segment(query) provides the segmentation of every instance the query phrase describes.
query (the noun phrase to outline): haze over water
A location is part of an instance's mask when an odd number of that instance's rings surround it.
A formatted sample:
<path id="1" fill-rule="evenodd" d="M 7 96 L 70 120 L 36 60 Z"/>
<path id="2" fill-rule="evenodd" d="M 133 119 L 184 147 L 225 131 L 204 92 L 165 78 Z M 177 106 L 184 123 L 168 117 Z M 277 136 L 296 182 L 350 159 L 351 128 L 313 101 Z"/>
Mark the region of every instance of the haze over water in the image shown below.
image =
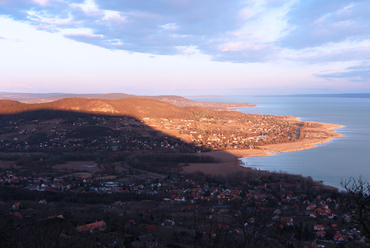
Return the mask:
<path id="1" fill-rule="evenodd" d="M 314 180 L 321 181 L 325 184 L 337 187 L 341 190 L 340 181 L 351 177 L 358 178 L 361 174 L 364 179 L 370 180 L 370 98 L 334 97 L 308 97 L 278 96 L 274 97 L 236 96 L 229 96 L 225 97 L 205 98 L 191 98 L 192 100 L 205 101 L 232 102 L 246 102 L 257 104 L 257 108 L 242 108 L 238 110 L 247 113 L 270 114 L 275 115 L 300 117 L 301 121 L 310 121 L 337 124 L 345 126 L 336 132 L 345 136 L 341 138 L 335 138 L 331 141 L 318 147 L 306 150 L 282 153 L 266 157 L 247 157 L 242 159 L 246 166 L 271 171 L 282 171 L 294 174 L 300 174 L 304 176 L 311 176 Z"/>

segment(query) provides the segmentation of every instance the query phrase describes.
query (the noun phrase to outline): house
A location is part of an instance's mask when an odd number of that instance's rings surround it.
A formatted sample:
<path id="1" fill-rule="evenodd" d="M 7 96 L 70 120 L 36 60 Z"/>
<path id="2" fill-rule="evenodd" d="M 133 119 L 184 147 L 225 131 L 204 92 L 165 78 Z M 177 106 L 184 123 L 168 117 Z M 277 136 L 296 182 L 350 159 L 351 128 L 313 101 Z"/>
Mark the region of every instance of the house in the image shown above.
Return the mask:
<path id="1" fill-rule="evenodd" d="M 277 209 L 274 211 L 274 214 L 279 215 L 281 214 L 281 210 Z"/>
<path id="2" fill-rule="evenodd" d="M 325 216 L 327 214 L 327 210 L 319 209 L 314 210 L 317 211 L 315 212 L 321 216 Z"/>
<path id="3" fill-rule="evenodd" d="M 238 195 L 235 196 L 232 198 L 233 201 L 240 200 L 243 198 Z"/>
<path id="4" fill-rule="evenodd" d="M 15 210 L 19 210 L 21 208 L 22 204 L 20 202 L 16 202 L 18 203 L 13 204 L 12 209 Z"/>
<path id="5" fill-rule="evenodd" d="M 318 237 L 325 238 L 326 232 L 324 231 L 319 231 L 317 232 L 316 233 L 317 238 Z"/>
<path id="6" fill-rule="evenodd" d="M 347 236 L 345 235 L 343 235 L 338 232 L 334 235 L 334 240 L 337 241 L 343 242 L 347 240 Z"/>
<path id="7" fill-rule="evenodd" d="M 117 201 L 112 204 L 111 205 L 112 208 L 115 208 L 123 206 L 122 202 L 121 201 Z"/>
<path id="8" fill-rule="evenodd" d="M 282 217 L 280 219 L 281 222 L 286 224 L 288 226 L 293 226 L 294 223 L 292 218 Z"/>
<path id="9" fill-rule="evenodd" d="M 127 222 L 131 225 L 135 225 L 136 224 L 134 220 L 130 220 Z"/>
<path id="10" fill-rule="evenodd" d="M 329 207 L 329 205 L 327 204 L 322 204 L 321 207 L 323 209 L 328 209 Z"/>
<path id="11" fill-rule="evenodd" d="M 22 219 L 22 215 L 18 212 L 14 212 L 12 213 L 11 214 L 11 215 L 19 218 Z"/>
<path id="12" fill-rule="evenodd" d="M 307 206 L 306 210 L 311 211 L 313 211 L 316 207 L 316 205 L 310 205 L 308 206 Z"/>
<path id="13" fill-rule="evenodd" d="M 147 231 L 150 232 L 148 231 L 155 232 L 156 232 L 157 228 L 157 226 L 153 225 L 147 225 Z"/>
<path id="14" fill-rule="evenodd" d="M 219 224 L 217 225 L 219 229 L 228 230 L 229 229 L 229 225 L 223 224 Z"/>
<path id="15" fill-rule="evenodd" d="M 181 211 L 193 211 L 197 209 L 197 207 L 192 205 L 187 205 L 189 206 L 183 207 L 182 206 Z"/>
<path id="16" fill-rule="evenodd" d="M 150 233 L 148 234 L 139 236 L 138 239 L 140 240 L 137 240 L 131 243 L 131 247 L 132 246 L 136 248 L 153 248 L 157 247 L 158 243 L 154 238 L 152 234 Z"/>
<path id="17" fill-rule="evenodd" d="M 332 213 L 328 213 L 327 216 L 329 219 L 334 219 L 334 220 L 338 218 L 337 215 L 336 215 Z"/>
<path id="18" fill-rule="evenodd" d="M 186 200 L 184 196 L 180 195 L 173 195 L 172 194 L 171 199 L 177 201 L 181 201 L 185 202 Z"/>
<path id="19" fill-rule="evenodd" d="M 291 217 L 287 222 L 287 226 L 293 226 L 294 224 L 293 220 Z"/>
<path id="20" fill-rule="evenodd" d="M 172 220 L 165 220 L 162 224 L 162 226 L 174 226 L 175 224 L 176 223 Z"/>
<path id="21" fill-rule="evenodd" d="M 96 230 L 98 230 L 102 231 L 106 230 L 106 223 L 103 221 L 98 221 L 100 222 L 96 222 L 88 224 L 81 226 L 79 226 L 75 229 L 77 229 L 77 232 L 86 232 L 88 231 L 92 233 Z"/>
<path id="22" fill-rule="evenodd" d="M 311 213 L 310 216 L 310 218 L 317 218 L 317 214 L 315 213 Z"/>
<path id="23" fill-rule="evenodd" d="M 227 196 L 223 193 L 220 194 L 216 197 L 219 199 L 225 198 Z"/>
<path id="24" fill-rule="evenodd" d="M 193 202 L 196 202 L 198 200 L 202 200 L 203 198 L 203 196 L 199 195 L 194 195 L 193 198 Z"/>
<path id="25" fill-rule="evenodd" d="M 315 231 L 322 231 L 326 228 L 322 225 L 315 225 L 314 228 Z"/>

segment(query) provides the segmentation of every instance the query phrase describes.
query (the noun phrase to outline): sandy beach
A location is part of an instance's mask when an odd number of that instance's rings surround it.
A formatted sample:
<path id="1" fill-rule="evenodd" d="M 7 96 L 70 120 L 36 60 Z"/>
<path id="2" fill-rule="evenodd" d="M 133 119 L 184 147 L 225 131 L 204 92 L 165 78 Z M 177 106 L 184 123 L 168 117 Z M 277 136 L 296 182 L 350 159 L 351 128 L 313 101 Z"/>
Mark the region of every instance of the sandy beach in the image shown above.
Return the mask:
<path id="1" fill-rule="evenodd" d="M 211 156 L 223 162 L 218 163 L 200 164 L 195 163 L 183 168 L 183 172 L 188 173 L 199 171 L 211 175 L 223 175 L 240 171 L 248 171 L 252 169 L 240 165 L 240 161 L 239 158 L 258 156 L 269 156 L 277 153 L 298 151 L 301 150 L 313 148 L 326 143 L 335 138 L 344 137 L 340 134 L 336 133 L 336 129 L 342 128 L 343 126 L 334 124 L 324 123 L 319 127 L 312 128 L 312 131 L 318 134 L 326 134 L 322 137 L 310 138 L 304 138 L 294 142 L 275 144 L 260 146 L 259 149 L 233 150 L 215 151 L 199 154 L 199 156 Z"/>

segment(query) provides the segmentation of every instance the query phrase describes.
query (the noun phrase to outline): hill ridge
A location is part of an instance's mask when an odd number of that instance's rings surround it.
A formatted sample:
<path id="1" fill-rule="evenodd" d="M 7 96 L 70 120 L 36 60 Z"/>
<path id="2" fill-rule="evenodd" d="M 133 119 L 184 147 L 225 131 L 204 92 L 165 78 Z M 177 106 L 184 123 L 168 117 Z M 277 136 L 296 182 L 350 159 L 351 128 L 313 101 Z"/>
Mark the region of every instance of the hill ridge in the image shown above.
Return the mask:
<path id="1" fill-rule="evenodd" d="M 130 116 L 141 119 L 146 117 L 157 118 L 194 118 L 190 111 L 180 107 L 178 107 L 166 102 L 151 99 L 135 98 L 127 98 L 118 100 L 96 99 L 90 99 L 74 97 L 66 98 L 46 103 L 29 104 L 11 100 L 0 100 L 0 114 L 11 114 L 34 110 L 63 110 L 87 113 L 105 114 Z"/>
<path id="2" fill-rule="evenodd" d="M 233 109 L 241 107 L 255 107 L 256 105 L 249 103 L 239 103 L 217 102 L 206 102 L 194 101 L 181 96 L 171 95 L 147 96 L 143 96 L 121 93 L 95 94 L 60 94 L 56 93 L 40 94 L 14 93 L 0 93 L 0 99 L 16 100 L 25 103 L 45 103 L 67 98 L 71 98 L 78 97 L 76 98 L 95 99 L 116 100 L 130 98 L 139 98 L 150 99 L 167 102 L 179 107 L 205 107 L 217 110 L 226 110 Z"/>

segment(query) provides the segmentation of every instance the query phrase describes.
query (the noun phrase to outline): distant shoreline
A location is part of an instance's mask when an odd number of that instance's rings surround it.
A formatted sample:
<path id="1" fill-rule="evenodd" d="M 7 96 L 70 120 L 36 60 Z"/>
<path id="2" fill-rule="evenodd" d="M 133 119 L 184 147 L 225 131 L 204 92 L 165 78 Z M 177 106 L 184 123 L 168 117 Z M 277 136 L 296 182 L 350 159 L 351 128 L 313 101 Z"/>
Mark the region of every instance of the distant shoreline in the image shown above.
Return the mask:
<path id="1" fill-rule="evenodd" d="M 183 96 L 186 98 L 222 98 L 226 96 L 216 95 L 200 95 L 198 96 Z"/>
<path id="2" fill-rule="evenodd" d="M 239 159 L 246 157 L 253 157 L 270 156 L 279 153 L 290 152 L 310 149 L 326 143 L 330 141 L 334 138 L 344 137 L 343 135 L 336 133 L 336 129 L 344 127 L 341 125 L 325 123 L 318 123 L 322 125 L 317 131 L 324 131 L 330 133 L 330 137 L 322 138 L 308 138 L 293 142 L 276 144 L 272 144 L 261 146 L 257 149 L 247 149 L 241 150 L 237 149 L 233 150 L 213 151 L 200 154 L 200 156 L 210 156 L 223 162 L 216 163 L 200 164 L 202 163 L 190 164 L 190 166 L 183 167 L 183 171 L 186 173 L 192 173 L 198 171 L 211 175 L 226 175 L 230 173 L 234 173 L 240 171 L 250 171 L 253 167 L 242 166 Z"/>

